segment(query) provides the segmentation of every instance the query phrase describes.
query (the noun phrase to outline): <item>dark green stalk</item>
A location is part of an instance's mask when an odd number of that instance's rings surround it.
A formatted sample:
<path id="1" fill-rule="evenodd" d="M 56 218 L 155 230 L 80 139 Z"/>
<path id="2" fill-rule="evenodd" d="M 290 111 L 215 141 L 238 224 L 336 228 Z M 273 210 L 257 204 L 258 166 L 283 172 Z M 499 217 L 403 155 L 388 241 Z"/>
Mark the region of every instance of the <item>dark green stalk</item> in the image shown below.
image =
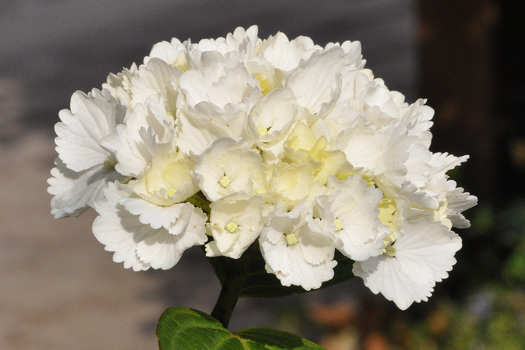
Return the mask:
<path id="1" fill-rule="evenodd" d="M 186 199 L 186 202 L 190 203 L 197 207 L 202 208 L 203 212 L 209 215 L 211 211 L 210 207 L 210 203 L 206 198 L 203 193 L 199 191 L 199 192 L 193 195 L 193 196 Z"/>
<path id="2" fill-rule="evenodd" d="M 251 265 L 253 257 L 258 248 L 257 240 L 247 249 L 239 259 L 233 261 L 224 281 L 220 294 L 211 315 L 213 317 L 220 321 L 222 325 L 226 328 L 228 327 L 232 314 L 235 307 Z"/>

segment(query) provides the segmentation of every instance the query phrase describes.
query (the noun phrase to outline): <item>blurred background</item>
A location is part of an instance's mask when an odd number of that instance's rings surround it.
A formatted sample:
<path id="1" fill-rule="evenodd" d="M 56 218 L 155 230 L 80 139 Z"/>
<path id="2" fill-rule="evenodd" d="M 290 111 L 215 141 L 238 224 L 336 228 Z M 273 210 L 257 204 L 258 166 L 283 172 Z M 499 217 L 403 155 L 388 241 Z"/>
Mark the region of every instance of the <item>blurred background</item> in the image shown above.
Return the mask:
<path id="1" fill-rule="evenodd" d="M 76 219 L 52 220 L 46 182 L 55 156 L 52 131 L 60 109 L 68 108 L 71 93 L 99 88 L 109 74 L 142 60 L 156 42 L 173 38 L 197 40 L 225 35 L 239 26 L 259 25 L 259 37 L 266 37 L 282 30 L 290 38 L 305 34 L 321 45 L 331 41 L 360 40 L 368 66 L 388 87 L 406 94 L 409 103 L 422 96 L 436 110 L 432 150 L 472 157 L 452 175 L 463 188 L 479 197 L 479 205 L 465 214 L 473 223 L 469 230 L 457 230 L 465 242 L 449 279 L 439 284 L 431 300 L 402 312 L 382 297 L 373 295 L 356 279 L 324 290 L 278 299 L 241 299 L 230 324 L 233 331 L 250 326 L 267 326 L 295 332 L 332 350 L 347 349 L 525 349 L 525 124 L 523 104 L 525 100 L 525 25 L 517 1 L 461 0 L 280 1 L 100 0 L 0 0 L 0 349 L 156 349 L 155 326 L 162 311 L 170 306 L 190 306 L 210 313 L 221 287 L 199 249 L 189 250 L 173 270 L 138 273 L 122 269 L 91 235 L 92 211 Z"/>

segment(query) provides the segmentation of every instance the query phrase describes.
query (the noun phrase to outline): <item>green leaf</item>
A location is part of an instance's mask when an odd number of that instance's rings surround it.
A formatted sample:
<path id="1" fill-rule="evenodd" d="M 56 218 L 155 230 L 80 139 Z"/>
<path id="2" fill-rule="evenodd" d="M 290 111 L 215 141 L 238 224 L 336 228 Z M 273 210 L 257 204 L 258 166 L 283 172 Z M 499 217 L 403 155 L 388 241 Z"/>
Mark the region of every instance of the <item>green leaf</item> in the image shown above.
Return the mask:
<path id="1" fill-rule="evenodd" d="M 165 350 L 250 350 L 324 350 L 320 346 L 296 335 L 278 330 L 251 327 L 232 334 L 217 320 L 207 314 L 200 311 L 184 307 L 168 308 L 161 316 L 157 329 L 157 336 L 159 340 L 159 349 Z"/>
<path id="2" fill-rule="evenodd" d="M 235 334 L 245 340 L 247 340 L 263 346 L 262 348 L 276 350 L 285 349 L 323 350 L 324 348 L 310 341 L 288 332 L 268 328 L 250 327 L 235 333 Z"/>
<path id="3" fill-rule="evenodd" d="M 265 269 L 265 262 L 259 250 L 258 250 L 253 259 L 250 270 L 246 278 L 244 286 L 241 292 L 241 297 L 278 297 L 303 293 L 307 292 L 303 288 L 296 286 L 287 287 L 283 286 L 275 275 L 267 273 Z M 354 277 L 352 270 L 353 261 L 336 251 L 335 259 L 338 263 L 335 269 L 335 273 L 333 279 L 324 283 L 321 288 L 325 288 L 335 284 L 349 280 Z M 217 276 L 222 284 L 228 271 L 232 264 L 232 259 L 224 257 L 219 257 L 215 258 L 208 258 Z"/>

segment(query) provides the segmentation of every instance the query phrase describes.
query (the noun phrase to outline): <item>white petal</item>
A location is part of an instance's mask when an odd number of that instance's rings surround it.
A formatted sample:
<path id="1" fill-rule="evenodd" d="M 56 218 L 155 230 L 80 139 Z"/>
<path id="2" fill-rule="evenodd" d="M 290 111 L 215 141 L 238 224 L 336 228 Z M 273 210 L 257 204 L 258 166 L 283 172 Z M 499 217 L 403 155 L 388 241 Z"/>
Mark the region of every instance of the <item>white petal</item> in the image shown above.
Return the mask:
<path id="1" fill-rule="evenodd" d="M 340 181 L 333 177 L 329 177 L 327 186 L 331 192 L 327 195 L 317 197 L 316 202 L 318 214 L 331 237 L 337 249 L 352 260 L 363 260 L 379 254 L 379 250 L 382 246 L 382 240 L 387 234 L 388 228 L 382 224 L 379 218 L 379 211 L 378 206 L 383 196 L 382 192 L 373 186 L 369 186 L 360 176 L 353 176 L 344 181 Z M 334 227 L 336 218 L 341 226 L 339 230 Z"/>
<path id="2" fill-rule="evenodd" d="M 126 211 L 118 202 L 123 198 L 129 197 L 129 189 L 124 186 L 110 183 L 104 192 L 105 197 L 94 204 L 95 209 L 99 215 L 95 220 L 93 224 L 93 232 L 98 241 L 104 245 L 106 250 L 114 253 L 113 260 L 118 263 L 123 262 L 125 268 L 131 268 L 136 271 L 147 270 L 151 265 L 148 263 L 140 260 L 136 253 L 137 244 L 147 236 L 152 234 L 156 231 L 149 226 L 143 225 L 136 216 Z"/>
<path id="3" fill-rule="evenodd" d="M 120 72 L 116 74 L 111 73 L 108 75 L 106 83 L 102 85 L 104 89 L 109 91 L 111 95 L 121 102 L 124 105 L 130 107 L 131 105 L 131 100 L 130 81 L 132 77 L 138 73 L 138 68 L 134 62 L 129 69 L 125 68 Z"/>
<path id="4" fill-rule="evenodd" d="M 211 207 L 209 230 L 214 239 L 210 252 L 214 254 L 218 251 L 223 255 L 236 259 L 240 257 L 243 253 L 259 236 L 262 225 L 263 198 L 261 196 L 233 195 L 224 198 L 214 202 Z"/>
<path id="5" fill-rule="evenodd" d="M 250 149 L 249 144 L 238 142 L 230 138 L 222 138 L 215 141 L 201 157 L 199 161 L 195 167 L 194 174 L 201 190 L 210 201 L 216 201 L 225 196 L 240 192 L 250 194 L 259 189 L 266 190 L 266 174 L 264 165 L 260 156 L 257 151 Z"/>
<path id="6" fill-rule="evenodd" d="M 419 189 L 416 185 L 410 182 L 405 182 L 402 186 L 399 195 L 409 200 L 414 206 L 423 208 L 436 209 L 439 207 L 439 200 L 434 192 L 427 191 L 423 191 Z"/>
<path id="7" fill-rule="evenodd" d="M 169 229 L 170 234 L 175 235 L 183 234 L 191 236 L 198 237 L 200 244 L 204 244 L 207 239 L 205 227 L 206 222 L 208 218 L 206 214 L 199 208 L 195 207 L 192 205 L 185 205 L 182 209 L 182 213 L 181 218 L 174 223 Z"/>
<path id="8" fill-rule="evenodd" d="M 333 260 L 329 260 L 321 264 L 313 266 L 305 260 L 301 259 L 299 252 L 293 250 L 290 259 L 290 274 L 287 276 L 281 279 L 282 284 L 285 285 L 291 284 L 300 286 L 307 291 L 320 288 L 323 282 L 333 279 L 334 273 L 333 269 L 337 264 L 337 262 Z"/>
<path id="9" fill-rule="evenodd" d="M 448 272 L 456 262 L 454 255 L 461 247 L 461 240 L 459 236 L 448 230 L 446 226 L 440 224 L 429 220 L 419 220 L 414 223 L 406 222 L 402 228 L 403 234 L 395 241 L 396 256 L 402 268 L 410 279 L 419 283 L 433 283 L 438 282 L 448 277 Z"/>
<path id="10" fill-rule="evenodd" d="M 95 89 L 91 93 L 87 95 L 81 92 L 76 92 L 71 99 L 71 111 L 67 110 L 62 110 L 59 114 L 61 121 L 55 125 L 55 131 L 58 137 L 55 140 L 57 146 L 56 149 L 61 159 L 68 168 L 75 171 L 82 171 L 97 165 L 101 165 L 110 154 L 99 143 L 103 138 L 115 132 L 115 125 L 122 122 L 126 109 L 106 91 L 101 92 Z"/>
<path id="11" fill-rule="evenodd" d="M 337 249 L 339 250 L 348 257 L 355 261 L 363 261 L 372 257 L 380 255 L 382 249 L 384 244 L 383 240 L 389 233 L 388 231 L 384 231 L 379 234 L 374 238 L 366 242 L 361 246 L 354 245 L 343 242 L 342 248 L 336 244 Z"/>
<path id="12" fill-rule="evenodd" d="M 406 179 L 419 187 L 423 187 L 431 175 L 432 168 L 429 163 L 431 157 L 431 153 L 426 146 L 418 142 L 410 144 L 408 151 L 410 155 L 405 163 L 407 170 Z"/>
<path id="13" fill-rule="evenodd" d="M 105 198 L 96 202 L 94 206 L 99 215 L 93 225 L 93 231 L 97 239 L 105 246 L 106 250 L 115 252 L 113 258 L 115 262 L 123 262 L 125 268 L 132 268 L 137 271 L 152 267 L 156 269 L 167 269 L 173 267 L 178 261 L 185 250 L 194 245 L 203 244 L 207 239 L 204 230 L 204 223 L 205 219 L 202 211 L 190 212 L 191 216 L 183 217 L 184 221 L 194 220 L 185 225 L 185 231 L 175 235 L 164 228 L 154 229 L 149 225 L 145 225 L 140 221 L 138 216 L 128 212 L 120 202 L 129 197 L 131 193 L 131 186 L 110 183 L 105 193 Z"/>
<path id="14" fill-rule="evenodd" d="M 407 173 L 407 169 L 404 164 L 407 160 L 409 156 L 408 150 L 411 143 L 418 139 L 413 136 L 407 136 L 405 125 L 393 123 L 387 128 L 381 131 L 373 129 L 369 127 L 357 127 L 344 132 L 340 136 L 338 140 L 339 147 L 346 155 L 349 162 L 356 167 L 362 167 L 370 171 L 367 175 L 372 177 L 374 181 L 378 184 L 382 191 L 390 196 L 395 197 L 400 187 L 405 181 L 405 177 Z"/>
<path id="15" fill-rule="evenodd" d="M 312 54 L 312 53 L 321 49 L 319 46 L 315 46 L 313 42 L 309 37 L 301 36 L 290 41 L 284 33 L 279 32 L 262 41 L 258 48 L 260 51 L 260 55 L 274 67 L 283 71 L 290 71 L 297 67 L 302 60 L 307 60 Z"/>
<path id="16" fill-rule="evenodd" d="M 422 284 L 412 281 L 404 272 L 399 263 L 395 258 L 381 256 L 374 257 L 363 262 L 355 262 L 352 272 L 357 276 L 361 277 L 368 288 L 375 294 L 381 293 L 387 300 L 394 301 L 400 310 L 405 310 L 414 302 L 427 301 L 433 290 L 434 284 Z"/>
<path id="17" fill-rule="evenodd" d="M 58 218 L 62 218 L 70 216 L 77 216 L 93 205 L 93 202 L 103 197 L 102 191 L 107 183 L 122 178 L 116 171 L 109 172 L 105 167 L 96 167 L 80 172 L 76 172 L 69 170 L 58 158 L 55 162 L 56 167 L 52 169 L 51 173 L 52 177 L 48 181 L 49 185 L 48 192 L 53 195 L 51 202 L 51 214 Z"/>
<path id="18" fill-rule="evenodd" d="M 264 146 L 281 140 L 286 139 L 286 134 L 291 128 L 297 114 L 297 109 L 294 96 L 290 89 L 284 88 L 274 90 L 258 103 L 250 113 L 246 125 L 249 133 L 260 143 Z"/>
<path id="19" fill-rule="evenodd" d="M 191 206 L 191 204 L 177 204 L 170 206 L 160 206 L 145 200 L 139 197 L 130 197 L 122 200 L 120 202 L 125 208 L 128 211 L 133 214 L 138 216 L 142 224 L 149 225 L 156 230 L 162 227 L 168 230 L 182 215 L 183 207 L 187 205 Z"/>
<path id="20" fill-rule="evenodd" d="M 180 130 L 177 141 L 177 145 L 181 151 L 187 155 L 191 154 L 198 155 L 202 154 L 214 141 L 222 137 L 238 137 L 240 133 L 234 131 L 228 127 L 228 122 L 222 119 L 224 114 L 221 115 L 209 105 L 199 105 L 200 109 L 188 108 L 184 108 L 179 111 L 178 115 L 180 126 Z M 234 112 L 226 118 L 229 120 L 243 121 L 241 114 Z"/>
<path id="21" fill-rule="evenodd" d="M 462 163 L 468 160 L 469 156 L 467 155 L 460 157 L 456 157 L 447 153 L 442 153 L 438 152 L 433 154 L 429 163 L 433 168 L 433 175 L 444 175 L 448 171 L 458 166 Z"/>
<path id="22" fill-rule="evenodd" d="M 322 283 L 333 278 L 334 274 L 333 268 L 338 264 L 335 260 L 330 260 L 322 264 L 315 266 L 308 263 L 304 258 L 301 249 L 298 245 L 291 247 L 286 247 L 286 243 L 278 245 L 269 245 L 263 240 L 261 243 L 261 250 L 264 251 L 264 258 L 267 263 L 266 268 L 268 272 L 275 274 L 283 286 L 297 285 L 308 291 L 312 289 L 316 289 L 321 287 Z"/>
<path id="23" fill-rule="evenodd" d="M 324 264 L 333 259 L 335 250 L 328 236 L 312 230 L 309 225 L 304 225 L 298 234 L 299 236 L 299 244 L 301 248 L 304 259 L 306 262 L 312 265 L 317 266 Z"/>
<path id="24" fill-rule="evenodd" d="M 342 49 L 338 47 L 333 48 L 319 53 L 314 53 L 305 64 L 299 67 L 287 81 L 286 86 L 290 88 L 296 97 L 299 104 L 315 112 L 319 112 L 323 104 L 328 103 L 335 98 L 333 95 L 336 89 L 338 75 L 346 65 L 361 64 L 356 62 L 351 62 Z"/>
<path id="25" fill-rule="evenodd" d="M 223 253 L 222 253 L 217 246 L 217 242 L 216 241 L 212 241 L 208 243 L 207 243 L 205 247 L 205 252 L 207 257 L 214 257 L 223 256 Z"/>
<path id="26" fill-rule="evenodd" d="M 261 252 L 266 263 L 266 270 L 276 275 L 284 286 L 297 285 L 307 290 L 319 288 L 323 282 L 332 279 L 334 274 L 333 269 L 337 263 L 333 260 L 334 248 L 327 236 L 313 230 L 305 219 L 311 210 L 306 210 L 302 201 L 292 212 L 278 214 L 270 219 L 270 223 L 263 228 L 259 241 Z M 286 223 L 283 219 L 288 215 L 292 222 Z M 294 211 L 301 215 L 296 217 Z M 290 239 L 290 235 L 295 236 Z"/>
<path id="27" fill-rule="evenodd" d="M 201 235 L 186 232 L 183 234 L 177 235 L 173 235 L 164 229 L 159 229 L 146 237 L 137 244 L 137 254 L 140 260 L 146 264 L 150 264 L 152 268 L 165 270 L 173 267 L 180 259 L 185 250 L 195 245 L 202 245 L 206 239 Z"/>
<path id="28" fill-rule="evenodd" d="M 458 236 L 439 223 L 428 219 L 424 219 L 413 222 L 405 221 L 400 235 L 394 243 L 395 257 L 382 255 L 377 257 L 373 257 L 365 261 L 354 263 L 353 271 L 355 275 L 361 277 L 368 288 L 376 294 L 381 293 L 389 300 L 394 301 L 399 308 L 404 310 L 414 302 L 426 301 L 431 294 L 436 283 L 447 277 L 455 262 L 454 255 L 461 246 L 461 240 Z"/>
<path id="29" fill-rule="evenodd" d="M 149 56 L 145 57 L 144 63 L 146 64 L 152 58 L 158 58 L 171 65 L 176 61 L 179 54 L 185 49 L 178 39 L 174 38 L 175 40 L 172 42 L 163 41 L 153 45 L 152 49 Z"/>
<path id="30" fill-rule="evenodd" d="M 147 100 L 145 105 L 140 104 L 136 106 L 133 112 L 127 115 L 124 124 L 117 127 L 117 135 L 113 138 L 108 139 L 103 142 L 104 146 L 114 152 L 118 161 L 115 169 L 122 174 L 135 177 L 139 176 L 155 155 L 159 154 L 172 152 L 176 149 L 174 123 L 173 117 L 167 115 L 165 110 L 154 97 Z"/>
<path id="31" fill-rule="evenodd" d="M 162 60 L 157 58 L 151 58 L 146 64 L 140 66 L 138 74 L 131 77 L 131 81 L 132 105 L 141 104 L 145 104 L 148 99 L 153 96 L 159 96 L 166 110 L 171 113 L 175 114 L 176 110 L 176 103 L 178 96 L 178 91 L 174 90 L 174 86 L 178 86 L 181 73 L 178 69 L 173 67 L 169 64 Z"/>
<path id="32" fill-rule="evenodd" d="M 322 191 L 321 183 L 315 180 L 311 167 L 307 164 L 300 165 L 281 163 L 273 169 L 272 176 L 269 183 L 268 199 L 275 201 L 280 200 L 287 205 L 294 207 L 293 206 L 297 205 L 301 200 L 306 199 L 311 200 Z"/>

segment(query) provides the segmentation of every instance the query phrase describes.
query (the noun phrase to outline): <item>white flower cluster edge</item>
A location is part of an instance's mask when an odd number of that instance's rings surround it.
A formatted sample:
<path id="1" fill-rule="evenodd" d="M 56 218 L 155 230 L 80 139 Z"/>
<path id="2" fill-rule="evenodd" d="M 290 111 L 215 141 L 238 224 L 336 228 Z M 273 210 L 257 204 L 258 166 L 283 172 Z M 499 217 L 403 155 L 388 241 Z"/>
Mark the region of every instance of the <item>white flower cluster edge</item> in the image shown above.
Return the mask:
<path id="1" fill-rule="evenodd" d="M 476 205 L 477 198 L 463 191 L 446 173 L 469 158 L 429 151 L 433 111 L 422 99 L 408 105 L 400 92 L 391 91 L 363 65 L 360 42 L 331 43 L 322 48 L 303 35 L 290 41 L 282 32 L 264 39 L 259 38 L 257 25 L 247 29 L 239 28 L 224 38 L 180 42 L 177 38 L 156 44 L 142 64 L 110 75 L 101 90 L 73 93 L 69 110 L 61 110 L 55 129 L 57 158 L 49 180 L 52 212 L 55 218 L 77 216 L 91 206 L 98 214 L 93 225 L 94 234 L 116 261 L 133 270 L 168 269 L 174 266 L 188 247 L 205 244 L 206 256 L 238 258 L 257 239 L 268 273 L 274 274 L 284 286 L 296 285 L 311 291 L 334 277 L 335 249 L 354 261 L 353 271 L 373 293 L 381 293 L 403 310 L 414 302 L 427 301 L 436 283 L 446 278 L 456 261 L 454 255 L 462 246 L 460 237 L 450 229 L 470 226 L 461 212 Z"/>

